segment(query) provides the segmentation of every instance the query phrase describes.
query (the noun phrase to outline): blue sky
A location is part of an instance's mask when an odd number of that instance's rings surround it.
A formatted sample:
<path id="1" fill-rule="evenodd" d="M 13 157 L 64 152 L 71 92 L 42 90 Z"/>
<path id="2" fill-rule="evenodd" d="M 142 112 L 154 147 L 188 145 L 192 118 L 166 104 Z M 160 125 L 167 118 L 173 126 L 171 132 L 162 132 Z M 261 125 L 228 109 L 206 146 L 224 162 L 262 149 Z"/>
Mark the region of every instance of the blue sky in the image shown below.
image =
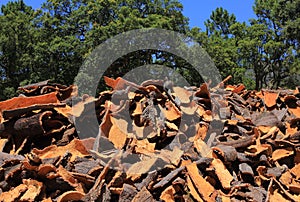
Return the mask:
<path id="1" fill-rule="evenodd" d="M 183 4 L 184 8 L 184 12 L 183 10 L 184 15 L 188 17 L 190 20 L 190 26 L 192 27 L 197 26 L 203 29 L 205 29 L 204 22 L 205 21 L 209 18 L 212 12 L 213 11 L 218 7 L 222 7 L 226 9 L 230 14 L 233 13 L 237 17 L 237 21 L 243 22 L 243 21 L 247 22 L 251 18 L 255 18 L 255 15 L 253 10 L 254 0 L 244 0 L 240 1 L 234 0 L 178 0 Z"/>
<path id="2" fill-rule="evenodd" d="M 248 22 L 248 19 L 256 17 L 253 11 L 252 7 L 254 3 L 254 0 L 245 0 L 241 1 L 233 0 L 178 0 L 183 4 L 184 8 L 183 14 L 190 19 L 190 27 L 198 26 L 204 30 L 204 21 L 208 19 L 212 11 L 218 7 L 222 7 L 226 9 L 231 13 L 234 13 L 236 16 L 238 21 L 243 22 L 243 21 Z M 26 4 L 31 6 L 34 8 L 39 8 L 43 2 L 47 0 L 23 0 Z M 0 0 L 0 6 L 7 3 L 10 0 Z"/>

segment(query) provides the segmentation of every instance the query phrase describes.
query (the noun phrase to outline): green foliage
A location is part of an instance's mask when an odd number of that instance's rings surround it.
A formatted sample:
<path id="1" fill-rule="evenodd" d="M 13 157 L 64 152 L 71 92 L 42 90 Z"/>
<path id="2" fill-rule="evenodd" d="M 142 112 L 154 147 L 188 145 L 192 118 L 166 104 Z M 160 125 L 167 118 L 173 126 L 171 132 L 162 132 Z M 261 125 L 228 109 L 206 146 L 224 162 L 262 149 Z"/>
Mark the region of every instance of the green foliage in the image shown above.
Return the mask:
<path id="1" fill-rule="evenodd" d="M 1 11 L 4 15 L 0 15 L 0 70 L 1 84 L 2 88 L 1 97 L 9 97 L 15 95 L 12 89 L 16 89 L 21 81 L 29 77 L 30 72 L 34 71 L 35 66 L 32 61 L 33 56 L 34 42 L 35 33 L 31 21 L 35 17 L 35 13 L 33 9 L 25 5 L 23 1 L 16 2 L 9 2 L 6 6 L 2 6 Z"/>
<path id="2" fill-rule="evenodd" d="M 258 19 L 250 19 L 250 26 L 243 23 L 237 22 L 234 15 L 221 8 L 216 9 L 205 23 L 206 27 L 206 38 L 200 30 L 192 29 L 191 31 L 192 35 L 207 51 L 213 59 L 222 76 L 233 75 L 233 83 L 242 82 L 249 88 L 261 89 L 265 87 L 270 88 L 287 87 L 291 88 L 299 84 L 300 71 L 299 54 L 299 37 L 300 23 L 299 9 L 300 1 L 278 0 L 255 0 L 254 9 Z"/>
<path id="3" fill-rule="evenodd" d="M 183 5 L 176 0 L 139 0 L 135 1 L 131 0 L 94 0 L 90 1 L 84 0 L 48 0 L 43 4 L 42 8 L 35 11 L 29 7 L 25 5 L 23 1 L 14 2 L 10 2 L 2 8 L 0 40 L 1 42 L 0 53 L 2 85 L 16 89 L 20 83 L 29 83 L 49 79 L 56 82 L 67 84 L 72 84 L 75 76 L 76 76 L 81 65 L 85 59 L 93 49 L 106 40 L 116 35 L 130 30 L 142 28 L 162 28 L 177 31 L 185 34 L 188 30 L 188 23 L 187 18 L 182 15 Z M 150 51 L 140 51 L 121 58 L 112 65 L 111 70 L 112 76 L 117 76 L 125 73 L 130 70 L 133 66 L 151 63 L 153 54 L 161 54 Z M 1 91 L 1 95 L 5 94 Z M 7 92 L 4 97 L 6 98 Z"/>
<path id="4" fill-rule="evenodd" d="M 215 35 L 222 36 L 226 38 L 231 34 L 230 27 L 232 25 L 235 23 L 236 23 L 236 18 L 234 14 L 229 14 L 227 10 L 222 8 L 221 6 L 214 11 L 212 13 L 210 17 L 205 23 L 206 28 L 206 32 L 209 36 L 211 35 Z"/>
<path id="5" fill-rule="evenodd" d="M 16 95 L 17 86 L 48 79 L 65 84 L 72 84 L 74 79 L 84 61 L 99 44 L 112 37 L 130 30 L 145 28 L 161 28 L 176 31 L 187 35 L 199 43 L 212 58 L 223 77 L 233 75 L 232 83 L 238 83 L 243 82 L 249 88 L 268 88 L 287 87 L 291 88 L 300 83 L 300 60 L 299 56 L 300 24 L 300 0 L 256 0 L 253 9 L 258 18 L 249 20 L 250 24 L 237 22 L 235 15 L 222 8 L 217 8 L 205 23 L 206 27 L 205 32 L 196 27 L 188 28 L 188 19 L 182 14 L 183 6 L 179 1 L 175 0 L 47 0 L 41 9 L 35 10 L 25 4 L 22 0 L 10 2 L 1 7 L 0 24 L 0 99 L 3 100 Z M 180 58 L 167 52 L 146 49 L 130 53 L 119 58 L 110 65 L 105 74 L 113 77 L 122 76 L 134 68 L 150 64 L 164 65 L 170 67 L 170 71 L 176 71 L 186 78 L 190 84 L 198 85 L 202 80 L 184 58 Z M 87 85 L 94 80 L 82 72 L 78 78 Z"/>
<path id="6" fill-rule="evenodd" d="M 255 0 L 254 10 L 257 16 L 257 20 L 252 21 L 252 27 L 254 27 L 254 32 L 259 32 L 260 36 L 259 52 L 258 53 L 261 61 L 253 65 L 254 70 L 258 68 L 258 71 L 263 71 L 260 76 L 256 88 L 266 87 L 275 88 L 282 86 L 291 87 L 291 80 L 298 79 L 291 76 L 293 73 L 293 67 L 298 66 L 299 68 L 299 35 L 298 38 L 294 34 L 298 32 L 299 34 L 300 24 L 296 24 L 300 19 L 300 14 L 295 10 L 299 10 L 300 0 L 293 1 L 271 0 L 267 1 Z M 295 23 L 294 29 L 289 26 L 292 22 Z M 261 26 L 264 28 L 260 30 L 255 30 L 255 27 L 259 27 Z"/>
<path id="7" fill-rule="evenodd" d="M 243 82 L 244 72 L 245 74 L 246 69 L 239 65 L 239 61 L 238 48 L 237 44 L 240 37 L 235 37 L 233 31 L 233 26 L 237 27 L 236 18 L 234 14 L 229 14 L 228 11 L 222 8 L 218 8 L 214 11 L 213 11 L 209 19 L 205 22 L 206 28 L 205 36 L 203 36 L 203 32 L 198 31 L 198 34 L 195 28 L 191 30 L 192 35 L 202 46 L 208 53 L 212 58 L 220 72 L 222 77 L 230 75 L 234 76 L 231 80 L 232 83 L 236 83 Z"/>

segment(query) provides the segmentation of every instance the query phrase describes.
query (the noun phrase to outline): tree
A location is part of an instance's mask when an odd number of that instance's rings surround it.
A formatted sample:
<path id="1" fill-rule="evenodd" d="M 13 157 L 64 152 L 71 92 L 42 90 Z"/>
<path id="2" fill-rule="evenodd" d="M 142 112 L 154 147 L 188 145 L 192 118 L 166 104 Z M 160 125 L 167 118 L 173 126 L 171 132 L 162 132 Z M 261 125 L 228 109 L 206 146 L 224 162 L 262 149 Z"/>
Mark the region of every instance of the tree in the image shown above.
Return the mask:
<path id="1" fill-rule="evenodd" d="M 300 1 L 278 0 L 255 0 L 254 9 L 258 19 L 250 19 L 250 25 L 237 22 L 233 14 L 230 15 L 225 9 L 219 8 L 212 12 L 210 19 L 205 22 L 206 28 L 206 37 L 203 37 L 203 33 L 193 31 L 193 36 L 200 39 L 199 43 L 204 47 L 213 59 L 223 77 L 229 75 L 234 75 L 233 83 L 241 82 L 245 83 L 248 87 L 258 89 L 265 87 L 271 88 L 286 87 L 291 87 L 298 85 L 300 72 L 299 63 L 299 13 L 299 9 Z"/>
<path id="2" fill-rule="evenodd" d="M 21 0 L 15 2 L 10 2 L 6 5 L 1 7 L 0 24 L 1 24 L 0 29 L 0 70 L 1 76 L 0 89 L 0 99 L 4 99 L 11 96 L 15 95 L 15 92 L 20 83 L 24 80 L 30 78 L 32 73 L 36 70 L 36 66 L 32 60 L 34 52 L 35 35 L 32 22 L 36 14 L 34 10 L 30 7 L 25 5 L 23 1 Z"/>
<path id="3" fill-rule="evenodd" d="M 248 87 L 259 89 L 265 87 L 276 88 L 280 86 L 291 87 L 299 84 L 300 66 L 299 49 L 300 11 L 300 0 L 256 0 L 253 8 L 258 18 L 250 20 L 250 25 L 236 21 L 236 17 L 223 8 L 217 8 L 205 23 L 206 28 L 204 32 L 198 28 L 188 29 L 188 19 L 182 14 L 183 6 L 178 0 L 47 0 L 41 9 L 34 10 L 20 0 L 16 2 L 10 2 L 1 8 L 0 21 L 0 99 L 5 99 L 14 95 L 17 87 L 21 85 L 48 79 L 58 83 L 71 84 L 83 62 L 96 47 L 108 39 L 125 32 L 136 29 L 145 28 L 160 28 L 177 31 L 195 39 L 207 52 L 212 58 L 223 77 L 233 75 L 232 83 L 244 82 Z M 191 85 L 198 85 L 202 81 L 185 59 L 164 51 L 146 49 L 129 53 L 120 57 L 110 65 L 105 74 L 112 77 L 122 76 L 136 67 L 151 64 L 165 65 L 171 67 L 172 71 L 176 71 L 183 75 Z M 93 76 L 83 74 L 79 76 L 87 82 L 91 82 Z"/>
<path id="4" fill-rule="evenodd" d="M 257 16 L 257 20 L 252 20 L 250 29 L 253 29 L 248 33 L 259 33 L 260 37 L 259 40 L 260 44 L 257 50 L 260 57 L 259 62 L 253 64 L 254 71 L 260 72 L 257 81 L 256 88 L 268 87 L 273 88 L 277 88 L 280 86 L 292 87 L 294 78 L 291 75 L 296 72 L 294 67 L 299 67 L 299 42 L 293 33 L 289 33 L 288 29 L 290 29 L 290 22 L 299 21 L 299 14 L 295 13 L 296 9 L 296 5 L 299 5 L 299 1 L 292 2 L 288 1 L 270 0 L 269 1 L 255 0 L 254 10 Z M 299 31 L 300 27 L 299 26 L 295 28 L 294 33 Z M 296 16 L 290 16 L 286 13 L 294 13 Z M 284 1 L 288 6 L 283 5 Z M 297 70 L 299 74 L 299 70 Z"/>
<path id="5" fill-rule="evenodd" d="M 106 40 L 118 34 L 135 29 L 146 28 L 161 28 L 176 31 L 184 34 L 188 32 L 188 20 L 182 13 L 183 5 L 176 0 L 139 0 L 135 1 L 129 0 L 102 0 L 100 1 L 89 1 L 86 7 L 82 7 L 82 12 L 89 14 L 88 22 L 90 22 L 91 26 L 86 36 L 86 43 L 90 51 Z M 169 53 L 156 50 L 151 50 L 140 50 L 128 54 L 121 57 L 111 64 L 107 70 L 105 75 L 113 77 L 122 76 L 134 68 L 144 65 L 153 64 L 167 65 L 175 68 L 183 66 L 184 61 Z"/>
<path id="6" fill-rule="evenodd" d="M 86 17 L 79 9 L 82 7 L 86 6 L 85 1 L 77 0 L 72 1 L 68 0 L 59 1 L 57 0 L 49 0 L 43 4 L 41 13 L 35 20 L 35 24 L 37 28 L 37 35 L 38 39 L 35 48 L 35 61 L 39 66 L 39 78 L 43 80 L 46 79 L 50 79 L 57 82 L 69 85 L 73 83 L 73 80 L 84 59 L 84 55 L 86 54 L 87 50 L 85 43 L 85 35 L 88 30 Z"/>
<path id="7" fill-rule="evenodd" d="M 233 77 L 230 82 L 235 83 L 243 82 L 243 75 L 245 71 L 244 67 L 240 66 L 239 61 L 238 50 L 237 43 L 240 38 L 233 35 L 232 26 L 237 24 L 236 18 L 234 14 L 229 14 L 227 10 L 222 8 L 218 8 L 212 12 L 209 19 L 205 22 L 206 31 L 202 33 L 200 29 L 194 28 L 190 31 L 193 38 L 203 47 L 212 58 L 216 66 L 220 72 L 222 77 L 224 78 L 229 75 L 232 75 Z"/>
<path id="8" fill-rule="evenodd" d="M 264 25 L 258 24 L 253 25 L 251 26 L 246 26 L 244 27 L 244 31 L 245 35 L 244 36 L 238 43 L 239 55 L 240 53 L 241 59 L 241 64 L 248 69 L 246 70 L 254 73 L 253 77 L 254 75 L 255 85 L 255 89 L 259 89 L 263 87 L 264 82 L 266 78 L 267 71 L 267 67 L 268 67 L 264 57 L 265 55 L 264 48 L 263 48 L 265 43 L 268 39 L 265 34 L 268 30 Z"/>
<path id="9" fill-rule="evenodd" d="M 223 7 L 218 7 L 220 8 L 216 8 L 216 10 L 212 12 L 211 16 L 210 14 L 210 19 L 208 19 L 205 23 L 206 28 L 206 32 L 208 36 L 213 35 L 217 35 L 227 38 L 231 35 L 230 26 L 236 23 L 236 18 L 234 14 L 229 14 L 227 10 L 222 8 Z"/>
<path id="10" fill-rule="evenodd" d="M 2 80 L 1 84 L 7 86 L 7 92 L 14 92 L 18 86 L 47 79 L 57 82 L 67 84 L 72 84 L 75 76 L 76 76 L 81 65 L 94 48 L 108 39 L 116 35 L 130 30 L 144 28 L 162 28 L 177 31 L 184 33 L 188 33 L 188 19 L 182 15 L 183 5 L 176 0 L 94 0 L 90 1 L 84 0 L 48 0 L 43 4 L 42 8 L 35 11 L 29 7 L 25 5 L 23 1 L 11 2 L 4 6 L 1 17 L 1 53 L 1 76 Z M 122 56 L 112 64 L 107 73 L 114 77 L 121 76 L 134 67 L 152 63 L 168 64 L 175 67 L 180 66 L 178 62 L 183 62 L 170 54 L 155 50 L 141 50 Z M 87 76 L 86 80 L 91 80 Z M 5 93 L 1 91 L 1 96 Z"/>
<path id="11" fill-rule="evenodd" d="M 61 1 L 53 0 L 48 0 L 43 7 L 43 12 L 38 21 L 41 31 L 40 37 L 42 42 L 38 44 L 39 49 L 48 55 L 46 62 L 48 69 L 52 70 L 52 77 L 55 81 L 68 84 L 72 83 L 74 78 L 77 74 L 77 72 L 85 58 L 100 44 L 106 40 L 116 35 L 130 30 L 144 28 L 161 28 L 173 30 L 183 33 L 187 33 L 187 18 L 182 15 L 182 6 L 177 0 L 140 0 L 136 1 L 126 0 L 95 0 L 91 1 L 79 0 L 74 1 L 68 0 Z M 107 75 L 114 77 L 121 76 L 135 67 L 147 64 L 153 63 L 153 57 L 158 58 L 167 58 L 166 54 L 162 54 L 158 51 L 154 50 L 139 50 L 139 51 L 122 56 L 108 68 Z M 92 80 L 86 75 L 79 76 L 84 80 Z"/>

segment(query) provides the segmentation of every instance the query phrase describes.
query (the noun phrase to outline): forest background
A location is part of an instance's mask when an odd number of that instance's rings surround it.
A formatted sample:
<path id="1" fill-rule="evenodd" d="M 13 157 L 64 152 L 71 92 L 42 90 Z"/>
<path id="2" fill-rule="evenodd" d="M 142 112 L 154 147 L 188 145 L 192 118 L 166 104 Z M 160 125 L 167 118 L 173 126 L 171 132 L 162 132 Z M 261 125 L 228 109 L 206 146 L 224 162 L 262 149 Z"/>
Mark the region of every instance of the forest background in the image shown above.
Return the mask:
<path id="1" fill-rule="evenodd" d="M 68 85 L 73 83 L 79 69 L 83 62 L 95 48 L 106 40 L 121 33 L 131 30 L 145 28 L 160 28 L 175 31 L 193 39 L 196 43 L 200 44 L 213 60 L 222 77 L 232 75 L 231 83 L 244 83 L 248 89 L 275 88 L 293 88 L 300 84 L 300 60 L 299 56 L 300 26 L 300 0 L 255 0 L 253 6 L 254 17 L 245 22 L 238 21 L 234 13 L 229 13 L 226 9 L 219 7 L 213 11 L 202 29 L 191 25 L 188 18 L 184 15 L 182 2 L 174 0 L 45 0 L 41 8 L 33 8 L 21 0 L 9 2 L 1 6 L 0 21 L 0 101 L 17 95 L 17 87 L 24 85 L 49 79 L 54 82 Z M 168 66 L 176 71 L 186 78 L 191 85 L 198 85 L 202 80 L 194 74 L 192 67 L 184 59 L 173 55 L 169 53 L 156 50 L 140 50 L 121 57 L 110 65 L 104 75 L 112 77 L 122 76 L 136 67 L 148 64 L 156 64 Z M 100 82 L 99 89 L 105 88 Z"/>

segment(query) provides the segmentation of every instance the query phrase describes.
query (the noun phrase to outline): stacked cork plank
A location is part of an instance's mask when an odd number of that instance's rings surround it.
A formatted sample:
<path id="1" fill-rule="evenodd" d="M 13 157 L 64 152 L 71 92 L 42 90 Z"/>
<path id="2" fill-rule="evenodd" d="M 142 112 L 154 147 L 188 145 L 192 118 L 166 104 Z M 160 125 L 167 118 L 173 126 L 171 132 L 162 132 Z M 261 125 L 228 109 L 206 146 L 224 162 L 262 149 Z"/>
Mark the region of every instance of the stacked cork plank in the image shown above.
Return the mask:
<path id="1" fill-rule="evenodd" d="M 21 96 L 0 102 L 0 201 L 150 201 L 300 201 L 300 89 L 288 90 L 246 90 L 243 84 L 235 85 L 225 85 L 225 80 L 215 87 L 205 83 L 198 87 L 181 87 L 172 85 L 171 81 L 151 80 L 136 84 L 120 78 L 115 79 L 105 78 L 105 82 L 112 89 L 101 93 L 95 98 L 87 95 L 79 96 L 75 86 L 66 86 L 46 81 L 18 88 Z M 79 132 L 76 128 L 76 122 L 88 122 L 93 112 L 99 124 L 98 130 L 89 127 Z"/>

